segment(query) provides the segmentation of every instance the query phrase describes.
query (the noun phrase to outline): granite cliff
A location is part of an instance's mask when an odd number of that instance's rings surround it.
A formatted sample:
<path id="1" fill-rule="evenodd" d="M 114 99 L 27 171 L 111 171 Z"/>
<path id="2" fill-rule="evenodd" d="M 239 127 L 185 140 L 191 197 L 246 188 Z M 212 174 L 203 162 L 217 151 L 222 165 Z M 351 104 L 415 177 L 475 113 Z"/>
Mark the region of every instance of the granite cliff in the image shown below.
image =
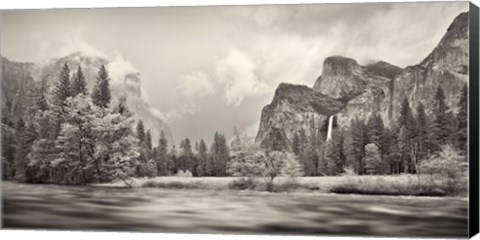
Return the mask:
<path id="1" fill-rule="evenodd" d="M 416 65 L 408 66 L 404 69 L 382 61 L 363 66 L 353 59 L 341 56 L 333 56 L 325 59 L 321 76 L 317 78 L 312 88 L 305 86 L 296 86 L 283 83 L 278 87 L 272 102 L 263 108 L 259 130 L 255 141 L 265 146 L 282 136 L 288 150 L 294 132 L 304 129 L 308 134 L 313 128 L 325 131 L 330 116 L 334 116 L 336 126 L 348 126 L 352 119 L 357 118 L 366 121 L 372 113 L 376 112 L 380 114 L 384 122 L 388 126 L 395 122 L 399 115 L 401 103 L 405 97 L 410 101 L 413 111 L 421 101 L 425 106 L 427 113 L 431 112 L 434 93 L 439 85 L 444 89 L 447 101 L 453 112 L 457 111 L 456 106 L 459 92 L 463 85 L 468 82 L 469 39 L 468 34 L 468 12 L 456 17 L 439 43 L 425 59 Z"/>

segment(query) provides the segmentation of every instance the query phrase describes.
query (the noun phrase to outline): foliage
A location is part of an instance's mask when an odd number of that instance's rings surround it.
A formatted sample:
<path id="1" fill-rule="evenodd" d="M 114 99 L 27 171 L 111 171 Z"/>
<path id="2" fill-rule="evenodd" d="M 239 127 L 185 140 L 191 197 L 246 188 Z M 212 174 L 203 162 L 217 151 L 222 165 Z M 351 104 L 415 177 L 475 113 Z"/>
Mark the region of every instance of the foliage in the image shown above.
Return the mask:
<path id="1" fill-rule="evenodd" d="M 103 109 L 108 107 L 110 103 L 112 97 L 111 96 L 111 92 L 109 84 L 110 79 L 107 71 L 104 65 L 102 65 L 98 73 L 96 85 L 94 87 L 92 93 L 92 100 L 94 104 Z"/>
<path id="2" fill-rule="evenodd" d="M 277 151 L 269 152 L 265 152 L 257 145 L 250 142 L 242 143 L 242 148 L 234 148 L 238 151 L 232 152 L 232 159 L 228 166 L 228 172 L 233 176 L 238 177 L 245 180 L 237 180 L 241 182 L 251 182 L 251 180 L 247 180 L 257 177 L 262 177 L 265 181 L 267 190 L 272 191 L 273 181 L 276 177 L 281 176 L 297 177 L 302 175 L 302 171 L 300 163 L 296 159 L 295 155 L 292 153 L 281 152 Z"/>
<path id="3" fill-rule="evenodd" d="M 382 161 L 379 147 L 374 143 L 370 143 L 365 146 L 365 155 L 363 160 L 365 163 L 365 167 L 367 174 L 379 174 L 383 173 L 382 170 Z"/>
<path id="4" fill-rule="evenodd" d="M 178 170 L 176 174 L 176 177 L 191 177 L 194 175 L 188 170 L 184 171 L 182 170 Z"/>
<path id="5" fill-rule="evenodd" d="M 460 153 L 465 156 L 467 155 L 468 145 L 468 87 L 466 83 L 461 90 L 458 102 L 458 110 L 457 119 L 458 123 L 457 124 L 455 138 L 456 136 L 456 147 L 461 151 Z"/>
<path id="6" fill-rule="evenodd" d="M 70 81 L 70 70 L 67 64 L 68 63 L 65 63 L 61 71 L 59 76 L 59 80 L 55 85 L 53 92 L 54 96 L 54 104 L 60 107 L 62 111 L 65 104 L 65 100 L 69 97 L 71 96 Z"/>
<path id="7" fill-rule="evenodd" d="M 427 160 L 421 162 L 418 167 L 419 172 L 425 174 L 430 175 L 430 181 L 433 182 L 435 178 L 440 178 L 442 187 L 450 193 L 454 193 L 460 188 L 459 184 L 467 184 L 461 180 L 467 173 L 468 162 L 466 162 L 464 157 L 456 150 L 450 145 L 445 145 L 441 147 L 441 151 L 438 151 Z"/>
<path id="8" fill-rule="evenodd" d="M 172 160 L 168 157 L 168 142 L 165 136 L 165 134 L 163 130 L 162 130 L 160 134 L 159 142 L 157 148 L 154 150 L 156 154 L 155 155 L 156 162 L 157 172 L 158 175 L 162 176 L 170 174 L 170 170 L 171 169 L 167 168 L 173 164 L 169 162 Z"/>
<path id="9" fill-rule="evenodd" d="M 79 94 L 83 94 L 86 95 L 88 94 L 87 83 L 84 75 L 80 66 L 79 66 L 76 73 L 74 75 L 73 73 L 71 84 L 71 96 L 75 97 L 76 96 Z"/>
<path id="10" fill-rule="evenodd" d="M 442 87 L 438 86 L 436 94 L 434 99 L 432 112 L 433 116 L 433 122 L 431 131 L 432 135 L 432 144 L 433 150 L 437 151 L 441 149 L 441 146 L 447 144 L 451 134 L 451 128 L 449 118 L 449 108 L 445 101 L 446 99 L 444 91 Z"/>
<path id="11" fill-rule="evenodd" d="M 225 136 L 217 132 L 214 135 L 214 140 L 212 145 L 210 148 L 210 159 L 209 168 L 211 168 L 211 176 L 227 176 L 227 166 L 230 159 L 230 155 Z"/>
<path id="12" fill-rule="evenodd" d="M 365 127 L 363 122 L 357 119 L 351 121 L 350 127 L 347 131 L 345 139 L 344 148 L 346 162 L 345 165 L 350 168 L 354 170 L 358 174 L 363 174 L 364 167 L 364 163 L 362 161 L 365 153 L 364 149 L 365 143 L 365 135 L 364 131 Z"/>

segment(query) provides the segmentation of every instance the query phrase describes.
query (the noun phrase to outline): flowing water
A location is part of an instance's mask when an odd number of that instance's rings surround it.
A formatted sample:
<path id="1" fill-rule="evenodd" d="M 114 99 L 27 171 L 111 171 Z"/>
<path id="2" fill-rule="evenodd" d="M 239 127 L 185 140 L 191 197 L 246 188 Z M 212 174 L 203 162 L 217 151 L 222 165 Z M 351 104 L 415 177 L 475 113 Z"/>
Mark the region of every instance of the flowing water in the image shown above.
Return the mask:
<path id="1" fill-rule="evenodd" d="M 2 186 L 3 210 L 3 224 L 5 228 L 37 229 L 90 230 L 199 233 L 243 233 L 315 235 L 421 236 L 466 237 L 467 231 L 467 210 L 468 200 L 463 198 L 403 197 L 327 194 L 323 193 L 274 193 L 243 191 L 221 191 L 139 188 L 133 189 L 84 186 L 33 185 L 4 182 Z"/>

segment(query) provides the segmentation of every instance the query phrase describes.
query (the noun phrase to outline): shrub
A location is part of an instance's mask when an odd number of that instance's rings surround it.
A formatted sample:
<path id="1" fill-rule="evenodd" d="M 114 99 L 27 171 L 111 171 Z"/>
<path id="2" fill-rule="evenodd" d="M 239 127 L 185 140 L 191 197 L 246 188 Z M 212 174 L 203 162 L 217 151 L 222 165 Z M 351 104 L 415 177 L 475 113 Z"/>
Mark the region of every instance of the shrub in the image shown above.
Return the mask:
<path id="1" fill-rule="evenodd" d="M 255 180 L 252 178 L 238 178 L 240 179 L 235 179 L 231 182 L 228 184 L 229 189 L 239 190 L 243 190 L 250 189 L 250 190 L 255 189 L 257 185 Z"/>
<path id="2" fill-rule="evenodd" d="M 194 176 L 192 174 L 189 170 L 184 171 L 182 170 L 178 170 L 176 174 L 176 177 L 190 177 Z"/>
<path id="3" fill-rule="evenodd" d="M 466 174 L 467 164 L 468 164 L 460 154 L 449 145 L 444 145 L 440 151 L 433 155 L 428 159 L 421 162 L 417 167 L 418 172 L 430 176 L 427 180 L 428 184 L 436 186 L 451 194 L 457 194 L 463 191 L 467 183 L 463 179 Z M 437 183 L 440 183 L 439 187 Z"/>

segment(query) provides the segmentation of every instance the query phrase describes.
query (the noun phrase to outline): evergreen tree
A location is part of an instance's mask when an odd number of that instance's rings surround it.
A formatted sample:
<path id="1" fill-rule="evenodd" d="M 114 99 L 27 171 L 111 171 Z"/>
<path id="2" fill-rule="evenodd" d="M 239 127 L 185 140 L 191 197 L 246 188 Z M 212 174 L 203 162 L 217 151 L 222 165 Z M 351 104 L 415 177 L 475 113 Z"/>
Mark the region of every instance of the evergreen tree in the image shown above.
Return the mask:
<path id="1" fill-rule="evenodd" d="M 78 94 L 82 94 L 86 95 L 88 94 L 87 83 L 84 75 L 80 66 L 79 66 L 76 73 L 74 75 L 73 73 L 71 85 L 72 85 L 71 91 L 71 95 L 73 96 L 77 96 Z"/>
<path id="2" fill-rule="evenodd" d="M 416 130 L 418 145 L 418 159 L 421 160 L 425 159 L 428 157 L 430 150 L 430 143 L 428 134 L 429 130 L 429 127 L 428 118 L 425 111 L 424 105 L 420 102 L 417 107 L 416 112 L 417 112 L 416 121 Z"/>
<path id="3" fill-rule="evenodd" d="M 49 107 L 46 96 L 47 88 L 46 80 L 45 79 L 41 81 L 39 86 L 36 86 L 34 94 L 34 98 L 35 100 L 33 104 L 34 105 L 33 110 L 33 115 L 37 113 L 36 112 L 37 110 L 44 111 L 49 110 Z"/>
<path id="4" fill-rule="evenodd" d="M 446 98 L 443 90 L 441 86 L 438 86 L 437 91 L 434 98 L 433 107 L 433 122 L 431 131 L 432 135 L 433 146 L 433 150 L 437 151 L 441 149 L 441 146 L 447 144 L 451 134 L 451 127 L 449 124 L 450 122 L 448 118 L 449 107 L 447 105 L 445 101 Z"/>
<path id="5" fill-rule="evenodd" d="M 110 103 L 111 99 L 111 93 L 109 83 L 109 76 L 107 71 L 104 65 L 102 65 L 98 73 L 96 85 L 94 86 L 92 94 L 92 99 L 94 104 L 104 109 L 108 107 Z"/>
<path id="6" fill-rule="evenodd" d="M 383 121 L 380 115 L 376 113 L 373 113 L 368 120 L 367 127 L 367 132 L 368 142 L 372 143 L 376 144 L 381 150 L 383 148 L 384 138 L 384 133 L 385 129 L 384 126 Z"/>
<path id="7" fill-rule="evenodd" d="M 127 117 L 128 118 L 132 116 L 133 116 L 133 114 L 129 109 L 127 105 L 127 100 L 126 96 L 121 96 L 119 99 L 117 104 L 114 109 L 114 112 L 118 113 Z"/>
<path id="8" fill-rule="evenodd" d="M 226 141 L 226 139 L 224 135 L 217 132 L 216 132 L 214 136 L 214 141 L 211 148 L 210 149 L 210 154 L 213 167 L 213 176 L 226 176 L 227 164 L 230 160 L 230 157 L 228 147 Z"/>
<path id="9" fill-rule="evenodd" d="M 200 142 L 198 152 L 198 163 L 197 172 L 198 176 L 206 176 L 208 171 L 207 170 L 208 152 L 207 146 L 206 145 L 203 139 L 201 139 Z"/>
<path id="10" fill-rule="evenodd" d="M 399 155 L 401 159 L 400 165 L 403 167 L 402 171 L 413 173 L 415 172 L 415 167 L 418 161 L 419 145 L 417 133 L 417 129 L 415 121 L 408 99 L 405 97 L 402 105 L 399 120 L 399 133 L 398 137 L 399 151 L 400 151 Z"/>
<path id="11" fill-rule="evenodd" d="M 136 127 L 137 137 L 141 143 L 145 142 L 146 140 L 146 135 L 144 126 L 142 120 L 139 120 Z"/>
<path id="12" fill-rule="evenodd" d="M 167 169 L 172 173 L 176 173 L 179 169 L 177 168 L 178 162 L 176 147 L 177 146 L 173 145 L 170 151 L 169 156 L 170 161 L 167 164 Z"/>
<path id="13" fill-rule="evenodd" d="M 145 138 L 145 142 L 149 150 L 152 150 L 153 145 L 152 144 L 152 138 L 150 130 L 147 130 L 146 133 Z"/>
<path id="14" fill-rule="evenodd" d="M 382 162 L 380 152 L 380 150 L 376 144 L 370 143 L 365 146 L 365 156 L 364 158 L 365 166 L 367 173 L 368 174 L 382 174 Z"/>
<path id="15" fill-rule="evenodd" d="M 458 122 L 456 132 L 456 146 L 460 151 L 463 156 L 467 156 L 468 144 L 468 87 L 465 83 L 461 91 L 458 103 L 458 111 L 457 118 Z"/>
<path id="16" fill-rule="evenodd" d="M 71 96 L 70 79 L 70 70 L 67 64 L 68 63 L 65 63 L 60 73 L 58 82 L 55 85 L 53 92 L 53 97 L 55 105 L 59 107 L 63 112 L 64 108 L 66 99 Z"/>
<path id="17" fill-rule="evenodd" d="M 364 128 L 364 123 L 360 120 L 354 118 L 351 122 L 349 129 L 346 134 L 344 151 L 346 160 L 346 167 L 353 169 L 355 173 L 360 174 L 364 174 L 364 164 L 362 160 L 364 156 L 365 137 Z"/>
<path id="18" fill-rule="evenodd" d="M 4 123 L 2 123 L 2 132 L 1 137 L 2 149 L 1 147 L 2 153 L 2 179 L 9 179 L 15 177 L 15 143 L 16 145 L 15 136 L 15 130 L 11 127 Z"/>
<path id="19" fill-rule="evenodd" d="M 25 181 L 26 179 L 26 174 L 28 161 L 27 157 L 31 150 L 31 148 L 37 136 L 33 124 L 29 124 L 20 119 L 17 123 L 15 138 L 16 140 L 14 156 L 15 160 L 15 172 L 16 178 Z"/>
<path id="20" fill-rule="evenodd" d="M 168 142 L 165 136 L 165 134 L 163 130 L 162 130 L 160 134 L 160 136 L 158 146 L 156 149 L 157 167 L 157 171 L 159 175 L 168 175 L 169 173 L 168 165 L 170 160 L 168 156 Z"/>
<path id="21" fill-rule="evenodd" d="M 386 133 L 386 135 L 388 150 L 386 155 L 384 155 L 385 161 L 384 161 L 387 166 L 385 168 L 389 173 L 393 174 L 397 174 L 401 173 L 401 159 L 398 141 L 398 132 L 399 132 L 396 126 L 392 126 Z"/>
<path id="22" fill-rule="evenodd" d="M 56 139 L 60 131 L 56 129 L 52 129 L 52 127 L 57 128 L 58 122 L 58 113 L 50 110 L 40 111 L 35 115 L 33 122 L 37 133 L 37 137 L 32 146 L 32 150 L 28 156 L 28 161 L 26 175 L 26 181 L 33 183 L 47 183 L 51 182 L 50 173 L 50 162 L 57 157 Z"/>
<path id="23" fill-rule="evenodd" d="M 326 173 L 333 176 L 338 175 L 342 172 L 344 165 L 342 139 L 342 137 L 339 131 L 335 131 L 335 134 L 333 134 L 332 138 L 326 142 L 325 153 L 324 157 L 326 165 L 327 172 Z"/>
<path id="24" fill-rule="evenodd" d="M 191 172 L 193 172 L 194 159 L 194 155 L 192 149 L 191 143 L 189 139 L 187 138 L 181 142 L 180 147 L 180 153 L 178 169 L 184 171 L 188 170 Z"/>

